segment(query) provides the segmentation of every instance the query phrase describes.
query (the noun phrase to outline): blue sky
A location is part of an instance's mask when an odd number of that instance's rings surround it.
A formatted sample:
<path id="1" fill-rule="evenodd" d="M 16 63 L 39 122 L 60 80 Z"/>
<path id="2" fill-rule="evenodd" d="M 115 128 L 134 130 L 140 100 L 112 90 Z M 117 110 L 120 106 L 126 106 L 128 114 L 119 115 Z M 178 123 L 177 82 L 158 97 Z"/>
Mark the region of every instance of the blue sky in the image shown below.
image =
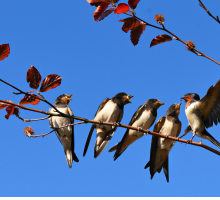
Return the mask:
<path id="1" fill-rule="evenodd" d="M 117 21 L 127 17 L 123 15 L 111 15 L 103 21 L 96 23 L 93 19 L 94 6 L 90 6 L 85 0 L 76 1 L 46 0 L 31 1 L 27 0 L 1 1 L 1 31 L 0 44 L 10 43 L 11 52 L 9 57 L 1 62 L 1 78 L 25 91 L 31 90 L 26 80 L 26 73 L 30 66 L 34 65 L 39 71 L 43 79 L 50 74 L 57 74 L 63 77 L 61 85 L 55 89 L 49 91 L 43 94 L 52 104 L 60 94 L 73 94 L 70 106 L 76 116 L 92 119 L 99 105 L 106 97 L 110 98 L 122 91 L 134 96 L 132 103 L 125 106 L 122 124 L 128 124 L 131 117 L 138 107 L 150 98 L 157 98 L 166 104 L 158 110 L 158 119 L 165 114 L 166 110 L 171 104 L 180 102 L 180 98 L 186 93 L 195 92 L 203 97 L 210 86 L 215 84 L 219 79 L 220 66 L 205 58 L 199 57 L 188 51 L 179 41 L 173 41 L 149 48 L 151 40 L 158 35 L 165 34 L 161 31 L 148 26 L 141 37 L 138 45 L 134 47 L 130 40 L 130 35 L 125 33 L 121 29 L 123 23 Z M 114 136 L 106 148 L 97 159 L 93 158 L 93 150 L 96 136 L 94 131 L 86 157 L 82 156 L 84 147 L 91 124 L 79 125 L 75 127 L 75 150 L 80 162 L 74 163 L 71 169 L 67 166 L 63 149 L 54 133 L 44 138 L 26 138 L 22 130 L 27 126 L 32 126 L 37 134 L 44 134 L 50 130 L 48 121 L 25 123 L 13 116 L 9 120 L 5 120 L 5 110 L 1 110 L 0 169 L 0 196 L 219 196 L 219 173 L 220 157 L 202 148 L 183 144 L 177 142 L 169 155 L 169 166 L 170 180 L 168 184 L 163 173 L 156 173 L 152 181 L 149 170 L 143 168 L 149 159 L 150 153 L 151 135 L 145 136 L 130 146 L 117 160 L 113 162 L 113 153 L 108 153 L 109 149 L 121 140 L 126 130 L 122 128 L 118 128 Z M 200 7 L 198 1 L 187 0 L 183 1 L 169 0 L 146 1 L 141 0 L 136 9 L 137 16 L 155 25 L 154 17 L 156 13 L 165 15 L 165 27 L 185 41 L 190 40 L 194 41 L 198 49 L 207 55 L 219 61 L 220 26 Z M 6 100 L 12 99 L 16 104 L 24 97 L 12 95 L 13 89 L 1 82 L 1 99 Z M 202 1 L 215 16 L 219 14 L 220 1 L 216 0 L 211 1 Z M 182 102 L 180 117 L 182 124 L 182 134 L 188 123 L 184 111 L 185 103 Z M 20 113 L 23 118 L 31 119 L 45 116 L 21 110 Z M 212 127 L 208 131 L 220 142 L 220 125 Z M 41 101 L 37 106 L 27 105 L 30 107 L 47 111 L 50 107 Z M 204 144 L 217 148 L 207 140 L 202 140 Z M 189 133 L 184 139 L 190 139 L 193 134 Z M 195 137 L 194 141 L 200 142 L 200 138 Z"/>

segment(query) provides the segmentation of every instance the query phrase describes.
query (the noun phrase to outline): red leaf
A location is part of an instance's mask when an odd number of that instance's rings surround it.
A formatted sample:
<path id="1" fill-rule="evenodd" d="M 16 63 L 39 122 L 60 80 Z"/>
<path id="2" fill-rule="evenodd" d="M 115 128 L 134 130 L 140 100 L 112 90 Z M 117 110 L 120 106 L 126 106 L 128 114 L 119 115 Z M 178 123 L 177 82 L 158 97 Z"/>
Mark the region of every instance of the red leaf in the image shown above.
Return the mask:
<path id="1" fill-rule="evenodd" d="M 143 32 L 145 29 L 146 25 L 144 24 L 140 24 L 139 26 L 134 28 L 131 30 L 131 34 L 130 37 L 133 44 L 133 45 L 137 45 L 140 37 Z"/>
<path id="2" fill-rule="evenodd" d="M 100 16 L 101 18 L 101 16 L 107 8 L 109 4 L 105 3 L 101 3 L 101 5 L 100 3 L 96 9 L 93 14 L 95 22 L 96 20 L 97 22 Z"/>
<path id="3" fill-rule="evenodd" d="M 104 18 L 111 14 L 114 10 L 115 9 L 111 8 L 110 9 L 105 11 L 100 17 L 98 20 L 99 21 L 103 20 Z"/>
<path id="4" fill-rule="evenodd" d="M 9 118 L 14 112 L 14 106 L 10 106 L 6 108 L 7 115 L 5 115 L 5 118 L 8 119 L 9 119 Z"/>
<path id="5" fill-rule="evenodd" d="M 92 6 L 95 5 L 96 7 L 100 5 L 102 3 L 106 3 L 110 4 L 111 2 L 111 0 L 88 0 L 86 1 L 92 5 Z"/>
<path id="6" fill-rule="evenodd" d="M 12 106 L 10 104 L 2 103 L 0 103 L 0 110 L 1 110 L 9 106 Z M 5 100 L 7 101 L 12 103 L 12 101 L 10 100 Z"/>
<path id="7" fill-rule="evenodd" d="M 162 43 L 167 42 L 172 40 L 172 37 L 168 36 L 170 35 L 162 34 L 164 35 L 160 35 L 153 39 L 150 45 L 150 47 L 157 45 Z"/>
<path id="8" fill-rule="evenodd" d="M 27 77 L 26 78 L 28 83 L 30 82 L 29 86 L 33 89 L 37 89 L 38 88 L 41 81 L 41 76 L 38 70 L 33 66 L 31 66 L 28 71 L 27 73 Z"/>
<path id="9" fill-rule="evenodd" d="M 125 13 L 129 11 L 129 6 L 128 5 L 124 3 L 120 3 L 115 10 L 114 14 L 116 14 Z"/>
<path id="10" fill-rule="evenodd" d="M 45 92 L 51 89 L 55 88 L 61 84 L 62 78 L 63 77 L 59 77 L 61 76 L 54 74 L 50 74 L 52 75 L 48 75 L 42 82 L 41 85 L 40 92 Z"/>
<path id="11" fill-rule="evenodd" d="M 133 9 L 135 9 L 140 0 L 128 0 L 128 2 L 129 6 Z"/>
<path id="12" fill-rule="evenodd" d="M 21 100 L 19 104 L 22 105 L 28 104 L 37 105 L 40 101 L 40 99 L 35 98 L 37 97 L 42 98 L 38 96 L 33 94 L 29 95 L 25 94 L 24 98 Z"/>
<path id="13" fill-rule="evenodd" d="M 7 58 L 10 53 L 10 49 L 9 44 L 1 44 L 0 47 L 0 61 L 6 58 L 6 56 Z"/>
<path id="14" fill-rule="evenodd" d="M 119 22 L 124 22 L 122 29 L 123 31 L 127 33 L 128 31 L 140 25 L 140 21 L 138 20 L 133 17 L 128 17 L 130 18 L 127 18 L 123 20 L 119 20 Z"/>

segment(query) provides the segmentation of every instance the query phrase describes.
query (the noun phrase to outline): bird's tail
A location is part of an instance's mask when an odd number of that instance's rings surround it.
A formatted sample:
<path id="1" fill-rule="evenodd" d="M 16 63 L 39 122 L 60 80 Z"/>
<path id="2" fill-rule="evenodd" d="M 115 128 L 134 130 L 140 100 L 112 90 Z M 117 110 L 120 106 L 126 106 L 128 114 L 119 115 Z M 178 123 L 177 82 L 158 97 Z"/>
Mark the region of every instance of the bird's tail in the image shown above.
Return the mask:
<path id="1" fill-rule="evenodd" d="M 117 129 L 113 129 L 109 131 L 105 137 L 106 138 L 102 141 L 101 145 L 97 145 L 97 139 L 96 142 L 94 150 L 94 158 L 96 158 L 100 155 L 107 145 L 113 136 L 116 130 Z"/>
<path id="2" fill-rule="evenodd" d="M 112 152 L 117 150 L 119 143 L 118 143 L 112 147 L 108 152 Z"/>
<path id="3" fill-rule="evenodd" d="M 206 129 L 204 129 L 203 134 L 204 134 L 206 139 L 207 139 L 215 145 L 220 148 L 220 144 L 212 135 L 208 133 Z"/>
<path id="4" fill-rule="evenodd" d="M 65 153 L 67 163 L 70 169 L 72 166 L 73 159 L 75 162 L 79 162 L 79 161 L 74 151 L 73 153 L 71 150 L 66 150 Z"/>

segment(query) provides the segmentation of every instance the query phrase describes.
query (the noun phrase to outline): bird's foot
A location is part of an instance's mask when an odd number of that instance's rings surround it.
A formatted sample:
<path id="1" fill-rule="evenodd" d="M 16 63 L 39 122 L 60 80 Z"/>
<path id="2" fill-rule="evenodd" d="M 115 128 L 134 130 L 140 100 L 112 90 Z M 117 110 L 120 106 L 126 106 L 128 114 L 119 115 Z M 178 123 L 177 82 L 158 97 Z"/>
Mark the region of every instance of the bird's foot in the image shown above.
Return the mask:
<path id="1" fill-rule="evenodd" d="M 166 134 L 166 138 L 168 138 L 168 136 L 170 135 Z"/>
<path id="2" fill-rule="evenodd" d="M 100 124 L 102 124 L 104 122 L 100 120 L 99 123 Z"/>
<path id="3" fill-rule="evenodd" d="M 187 145 L 188 144 L 192 143 L 192 139 L 191 139 L 187 141 Z"/>
<path id="4" fill-rule="evenodd" d="M 138 131 L 139 132 L 143 130 L 143 128 L 139 127 L 137 127 Z"/>
<path id="5" fill-rule="evenodd" d="M 114 122 L 114 124 L 113 122 L 114 126 L 119 126 L 120 124 L 120 122 Z"/>

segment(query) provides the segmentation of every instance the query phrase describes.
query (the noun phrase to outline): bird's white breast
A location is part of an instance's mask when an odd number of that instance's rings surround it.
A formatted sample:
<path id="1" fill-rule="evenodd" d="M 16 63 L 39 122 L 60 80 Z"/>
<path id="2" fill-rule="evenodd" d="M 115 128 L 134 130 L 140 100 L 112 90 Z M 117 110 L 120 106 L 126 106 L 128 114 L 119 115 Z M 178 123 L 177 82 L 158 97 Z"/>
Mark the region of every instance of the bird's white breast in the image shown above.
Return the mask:
<path id="1" fill-rule="evenodd" d="M 176 137 L 178 132 L 178 127 L 179 125 L 175 123 L 171 122 L 173 121 L 168 121 L 167 118 L 164 124 L 164 125 L 161 130 L 161 134 L 171 136 Z M 161 137 L 158 141 L 159 145 L 161 149 L 167 149 L 165 150 L 170 151 L 175 143 L 174 141 L 168 139 L 162 138 Z"/>
<path id="2" fill-rule="evenodd" d="M 64 126 L 70 124 L 70 119 L 65 117 L 52 116 L 52 119 L 53 127 L 58 128 L 62 126 Z M 72 134 L 72 127 L 70 126 L 67 127 L 59 129 L 59 134 L 62 135 L 67 135 L 67 136 Z M 67 114 L 67 108 L 57 108 L 57 109 L 65 114 Z M 57 113 L 53 108 L 51 112 L 53 113 Z"/>
<path id="3" fill-rule="evenodd" d="M 117 104 L 113 103 L 112 101 L 108 101 L 101 111 L 99 112 L 95 118 L 97 120 L 99 120 L 107 122 L 116 122 L 116 119 L 117 121 L 119 115 L 120 109 L 118 109 Z"/>
<path id="4" fill-rule="evenodd" d="M 151 112 L 146 110 L 139 116 L 139 117 L 132 125 L 132 126 L 137 127 L 139 127 L 145 129 L 149 129 L 150 127 L 150 126 L 154 120 L 155 118 Z M 129 135 L 132 135 L 141 136 L 139 137 L 143 136 L 144 133 L 143 132 L 139 132 L 134 130 L 129 130 Z"/>
<path id="5" fill-rule="evenodd" d="M 198 106 L 198 102 L 193 102 L 195 103 L 190 104 L 185 110 L 186 115 L 190 125 L 192 129 L 193 130 L 197 130 L 198 132 L 202 132 L 202 131 L 204 127 L 202 120 L 202 117 L 200 112 L 199 111 Z"/>

